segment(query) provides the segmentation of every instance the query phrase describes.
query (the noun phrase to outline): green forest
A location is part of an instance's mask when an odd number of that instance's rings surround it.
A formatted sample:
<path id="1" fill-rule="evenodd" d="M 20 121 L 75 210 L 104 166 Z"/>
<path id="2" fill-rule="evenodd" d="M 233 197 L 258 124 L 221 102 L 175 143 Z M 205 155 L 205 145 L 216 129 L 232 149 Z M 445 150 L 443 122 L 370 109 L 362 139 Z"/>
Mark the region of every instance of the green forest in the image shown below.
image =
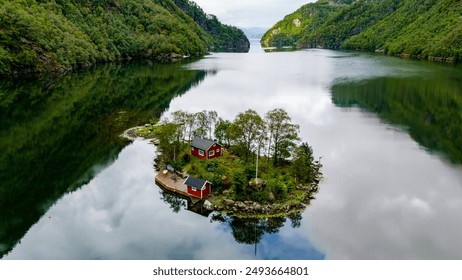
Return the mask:
<path id="1" fill-rule="evenodd" d="M 266 32 L 261 41 L 263 47 L 295 46 L 301 48 L 320 48 L 373 51 L 398 56 L 450 62 L 459 62 L 462 58 L 462 6 L 460 1 L 454 0 L 384 0 L 380 1 L 362 0 L 319 0 L 319 1 L 305 5 L 276 24 Z"/>
<path id="2" fill-rule="evenodd" d="M 221 24 L 214 16 L 206 15 L 197 5 L 186 0 L 32 0 L 13 0 L 0 2 L 0 75 L 22 72 L 35 72 L 54 71 L 61 72 L 102 62 L 122 61 L 145 58 L 159 60 L 167 60 L 189 56 L 200 56 L 209 51 L 248 51 L 248 40 L 242 32 L 236 28 Z M 233 48 L 236 41 L 240 48 Z"/>

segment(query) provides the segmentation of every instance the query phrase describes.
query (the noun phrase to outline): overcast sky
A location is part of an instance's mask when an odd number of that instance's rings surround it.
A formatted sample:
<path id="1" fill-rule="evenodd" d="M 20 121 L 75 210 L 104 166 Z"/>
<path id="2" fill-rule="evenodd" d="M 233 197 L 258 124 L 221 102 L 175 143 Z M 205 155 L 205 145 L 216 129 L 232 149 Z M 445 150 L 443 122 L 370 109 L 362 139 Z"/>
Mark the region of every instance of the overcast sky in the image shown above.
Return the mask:
<path id="1" fill-rule="evenodd" d="M 208 14 L 216 15 L 221 22 L 227 24 L 244 28 L 253 27 L 260 27 L 269 28 L 288 14 L 293 12 L 303 5 L 310 2 L 314 2 L 316 0 L 193 0 Z"/>

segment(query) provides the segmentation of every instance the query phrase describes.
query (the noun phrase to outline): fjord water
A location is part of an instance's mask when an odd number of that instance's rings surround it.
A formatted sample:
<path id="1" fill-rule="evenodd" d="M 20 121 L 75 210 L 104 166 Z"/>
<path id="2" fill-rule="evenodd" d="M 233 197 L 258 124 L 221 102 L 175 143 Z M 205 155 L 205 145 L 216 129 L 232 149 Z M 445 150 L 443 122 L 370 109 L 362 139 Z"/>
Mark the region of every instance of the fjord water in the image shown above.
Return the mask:
<path id="1" fill-rule="evenodd" d="M 462 67 L 414 61 L 376 55 L 318 50 L 265 53 L 254 44 L 249 54 L 216 53 L 197 61 L 168 65 L 143 63 L 101 66 L 87 71 L 56 77 L 4 80 L 0 82 L 0 172 L 0 251 L 4 259 L 337 259 L 462 259 L 462 245 L 459 240 L 462 233 Z M 229 119 L 251 107 L 262 115 L 276 107 L 283 107 L 300 127 L 301 138 L 312 146 L 317 158 L 321 157 L 324 176 L 315 199 L 301 215 L 257 221 L 210 215 L 206 217 L 185 209 L 185 202 L 161 192 L 154 182 L 155 170 L 151 167 L 156 147 L 146 141 L 127 142 L 117 136 L 125 129 L 180 109 L 187 111 L 216 110 L 221 117 Z"/>

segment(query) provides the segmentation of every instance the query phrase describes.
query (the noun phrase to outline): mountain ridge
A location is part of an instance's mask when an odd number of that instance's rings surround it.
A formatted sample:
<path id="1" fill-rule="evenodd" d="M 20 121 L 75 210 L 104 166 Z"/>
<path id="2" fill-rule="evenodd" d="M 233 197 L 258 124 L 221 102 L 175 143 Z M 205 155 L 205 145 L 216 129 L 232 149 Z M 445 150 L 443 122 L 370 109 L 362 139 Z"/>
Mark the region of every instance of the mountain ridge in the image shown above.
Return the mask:
<path id="1" fill-rule="evenodd" d="M 304 48 L 320 48 L 354 50 L 382 52 L 389 55 L 450 62 L 460 62 L 462 58 L 462 2 L 452 0 L 340 0 L 320 0 L 313 3 L 306 4 L 293 13 L 288 15 L 266 32 L 261 41 L 263 47 L 278 47 L 288 45 Z"/>
<path id="2" fill-rule="evenodd" d="M 62 72 L 103 62 L 110 62 L 137 59 L 169 60 L 189 56 L 200 56 L 211 50 L 224 50 L 215 47 L 218 42 L 246 41 L 246 37 L 234 28 L 226 26 L 215 20 L 214 24 L 220 30 L 214 34 L 205 30 L 180 8 L 173 0 L 12 0 L 0 2 L 0 75 L 28 72 Z M 191 1 L 183 1 L 187 5 L 191 5 Z M 218 36 L 226 37 L 225 41 Z"/>

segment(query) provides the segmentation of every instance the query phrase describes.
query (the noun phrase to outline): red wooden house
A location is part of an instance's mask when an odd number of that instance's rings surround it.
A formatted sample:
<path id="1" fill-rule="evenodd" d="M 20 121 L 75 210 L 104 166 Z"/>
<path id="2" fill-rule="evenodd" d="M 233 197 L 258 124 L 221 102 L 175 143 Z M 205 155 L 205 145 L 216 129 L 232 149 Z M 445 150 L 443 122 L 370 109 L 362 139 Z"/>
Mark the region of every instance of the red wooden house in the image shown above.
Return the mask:
<path id="1" fill-rule="evenodd" d="M 191 155 L 201 159 L 210 159 L 221 156 L 222 154 L 222 146 L 216 142 L 214 141 L 209 140 L 197 137 L 191 142 L 190 146 L 191 148 Z"/>
<path id="2" fill-rule="evenodd" d="M 187 192 L 188 194 L 196 197 L 201 199 L 209 195 L 211 191 L 211 183 L 207 181 L 189 176 L 188 176 L 184 183 L 187 187 Z"/>

